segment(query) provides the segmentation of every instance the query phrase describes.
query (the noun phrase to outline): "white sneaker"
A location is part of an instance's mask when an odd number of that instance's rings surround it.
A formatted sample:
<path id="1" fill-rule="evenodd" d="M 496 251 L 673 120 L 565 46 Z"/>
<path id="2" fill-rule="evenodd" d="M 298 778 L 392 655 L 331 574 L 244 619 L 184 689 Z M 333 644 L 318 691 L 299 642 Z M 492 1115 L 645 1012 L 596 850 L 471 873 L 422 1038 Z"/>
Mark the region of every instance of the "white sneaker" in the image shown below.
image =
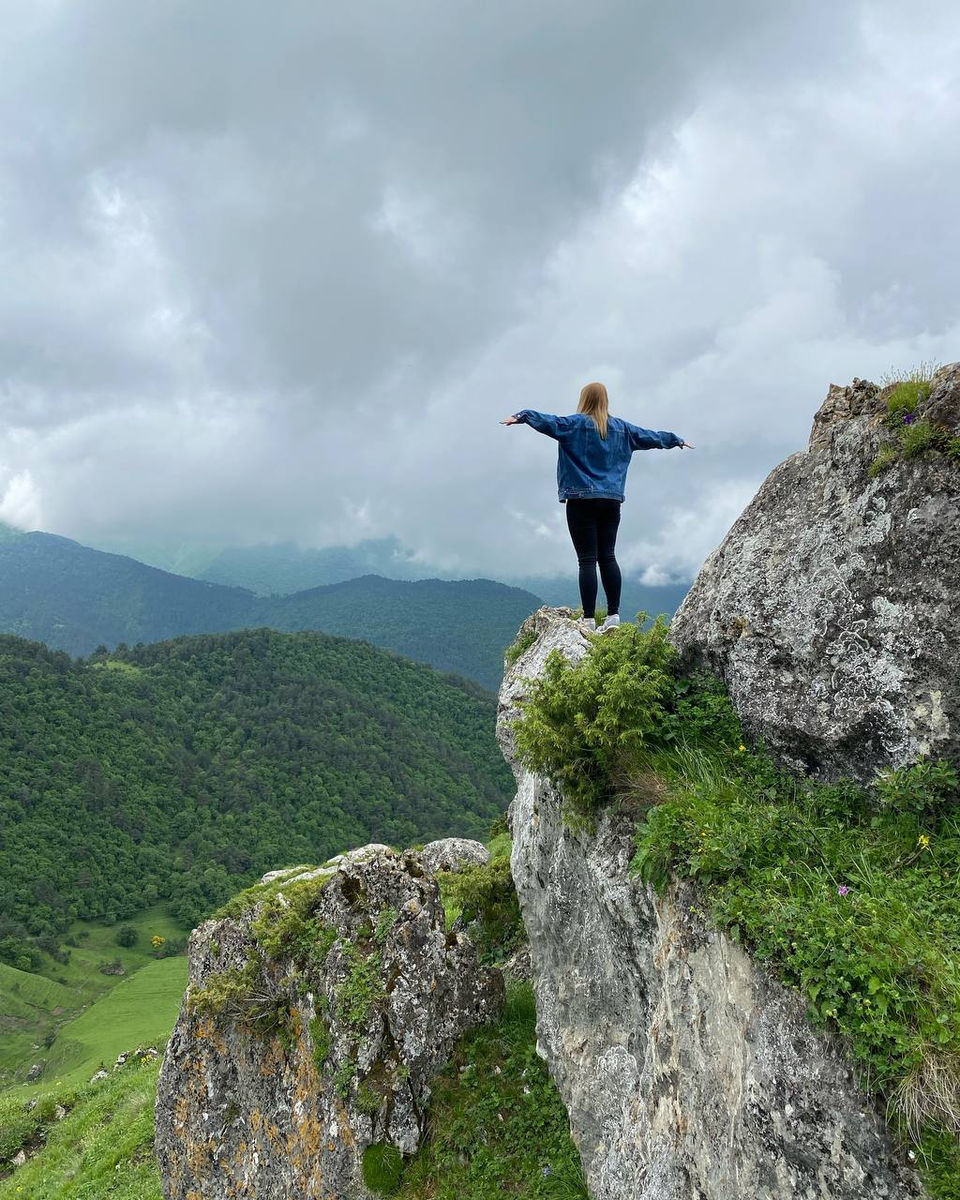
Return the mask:
<path id="1" fill-rule="evenodd" d="M 598 632 L 605 632 L 611 629 L 618 627 L 620 623 L 620 616 L 615 614 L 607 617 L 602 624 L 598 625 Z"/>

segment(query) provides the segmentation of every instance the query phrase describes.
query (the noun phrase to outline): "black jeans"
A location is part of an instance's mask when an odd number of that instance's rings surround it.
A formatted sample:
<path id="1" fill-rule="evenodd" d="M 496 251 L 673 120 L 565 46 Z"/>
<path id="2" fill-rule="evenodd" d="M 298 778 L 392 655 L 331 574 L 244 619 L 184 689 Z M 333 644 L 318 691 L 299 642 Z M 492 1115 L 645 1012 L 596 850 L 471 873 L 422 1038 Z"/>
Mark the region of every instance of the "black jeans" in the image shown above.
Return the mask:
<path id="1" fill-rule="evenodd" d="M 579 587 L 584 617 L 594 618 L 598 586 L 597 581 L 597 565 L 606 598 L 608 615 L 618 614 L 621 594 L 621 573 L 615 557 L 615 545 L 620 518 L 621 502 L 613 499 L 571 499 L 566 501 L 567 524 L 577 554 L 579 566 Z"/>

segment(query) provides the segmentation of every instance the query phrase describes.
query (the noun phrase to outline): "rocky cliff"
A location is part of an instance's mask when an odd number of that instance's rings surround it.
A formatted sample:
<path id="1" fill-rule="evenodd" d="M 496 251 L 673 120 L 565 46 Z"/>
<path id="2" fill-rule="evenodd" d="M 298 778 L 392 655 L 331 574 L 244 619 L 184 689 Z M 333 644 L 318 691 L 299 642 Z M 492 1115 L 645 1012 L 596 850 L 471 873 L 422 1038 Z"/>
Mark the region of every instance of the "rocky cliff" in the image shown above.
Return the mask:
<path id="1" fill-rule="evenodd" d="M 593 1200 L 903 1200 L 924 1194 L 910 1167 L 896 1159 L 880 1115 L 860 1093 L 837 1044 L 809 1026 L 800 997 L 775 982 L 738 947 L 703 918 L 694 892 L 675 884 L 661 897 L 628 875 L 635 815 L 610 808 L 593 834 L 571 832 L 561 819 L 561 798 L 546 780 L 518 764 L 510 728 L 518 703 L 554 648 L 576 662 L 588 644 L 566 610 L 542 609 L 524 624 L 518 644 L 529 646 L 507 671 L 500 694 L 498 729 L 501 744 L 517 778 L 517 795 L 511 810 L 513 845 L 511 866 L 528 935 L 537 1006 L 538 1044 L 567 1106 Z"/>
<path id="2" fill-rule="evenodd" d="M 848 388 L 832 387 L 815 418 L 808 448 L 777 466 L 703 568 L 671 624 L 671 639 L 687 658 L 721 675 L 745 726 L 788 766 L 832 779 L 847 774 L 867 781 L 879 766 L 906 764 L 925 754 L 956 758 L 960 755 L 960 604 L 956 601 L 960 567 L 960 459 L 935 445 L 960 434 L 960 363 L 936 373 L 927 397 L 902 415 L 910 426 L 909 449 L 921 449 L 926 436 L 934 440 L 924 453 L 899 453 L 889 427 L 891 391 L 858 380 Z"/>
<path id="3" fill-rule="evenodd" d="M 438 886 L 419 854 L 373 845 L 337 857 L 320 868 L 273 872 L 233 902 L 225 916 L 205 922 L 191 935 L 189 986 L 163 1062 L 156 1104 L 156 1145 L 166 1200 L 305 1200 L 359 1200 L 372 1195 L 363 1182 L 364 1154 L 372 1147 L 413 1153 L 423 1137 L 431 1080 L 464 1030 L 498 1013 L 504 996 L 500 971 L 481 967 L 468 937 L 446 929 Z M 451 867 L 486 855 L 485 847 L 459 840 L 430 845 L 430 858 Z"/>

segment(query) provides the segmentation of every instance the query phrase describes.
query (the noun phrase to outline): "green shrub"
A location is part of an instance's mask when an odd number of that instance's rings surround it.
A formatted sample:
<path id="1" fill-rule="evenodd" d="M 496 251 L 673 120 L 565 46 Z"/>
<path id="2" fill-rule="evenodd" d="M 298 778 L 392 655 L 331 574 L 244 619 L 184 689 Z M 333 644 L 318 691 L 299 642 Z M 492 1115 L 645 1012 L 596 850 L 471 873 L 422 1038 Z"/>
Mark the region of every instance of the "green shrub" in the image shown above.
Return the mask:
<path id="1" fill-rule="evenodd" d="M 349 945 L 344 948 L 349 966 L 348 977 L 337 987 L 336 1000 L 339 1015 L 348 1025 L 352 1037 L 356 1042 L 361 1038 L 369 1023 L 372 1009 L 384 999 L 385 987 L 382 975 L 382 959 L 378 951 L 366 955 L 355 946 Z"/>
<path id="2" fill-rule="evenodd" d="M 362 1171 L 364 1182 L 369 1189 L 379 1195 L 391 1195 L 398 1189 L 403 1169 L 403 1159 L 399 1150 L 390 1143 L 374 1143 L 365 1149 L 362 1160 Z"/>
<path id="3" fill-rule="evenodd" d="M 118 929 L 115 935 L 115 940 L 118 945 L 125 948 L 131 948 L 136 945 L 139 939 L 139 933 L 136 927 L 129 924 L 124 924 Z"/>
<path id="4" fill-rule="evenodd" d="M 922 760 L 908 767 L 880 772 L 874 785 L 879 804 L 887 809 L 902 812 L 916 813 L 925 819 L 936 820 L 950 802 L 955 802 L 960 792 L 960 776 L 952 764 L 942 761 Z"/>
<path id="5" fill-rule="evenodd" d="M 534 682 L 527 698 L 521 702 L 521 716 L 515 724 L 516 746 L 521 759 L 528 767 L 549 777 L 562 791 L 574 818 L 590 821 L 610 794 L 612 786 L 639 763 L 644 752 L 663 741 L 662 719 L 674 699 L 676 653 L 666 640 L 667 624 L 661 617 L 647 631 L 640 628 L 647 614 L 639 613 L 636 625 L 625 624 L 593 641 L 590 652 L 575 666 L 556 650 L 548 656 L 542 676 Z"/>

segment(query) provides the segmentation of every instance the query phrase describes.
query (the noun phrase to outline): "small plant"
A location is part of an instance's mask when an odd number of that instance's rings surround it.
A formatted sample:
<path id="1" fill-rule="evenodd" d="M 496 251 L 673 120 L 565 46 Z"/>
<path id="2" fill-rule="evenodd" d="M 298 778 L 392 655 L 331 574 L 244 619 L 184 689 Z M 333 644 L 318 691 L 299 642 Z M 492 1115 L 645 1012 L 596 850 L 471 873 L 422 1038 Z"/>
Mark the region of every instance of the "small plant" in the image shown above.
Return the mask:
<path id="1" fill-rule="evenodd" d="M 355 1106 L 360 1113 L 371 1116 L 376 1116 L 380 1111 L 383 1101 L 383 1097 L 364 1081 L 358 1086 L 355 1102 Z"/>
<path id="2" fill-rule="evenodd" d="M 348 1025 L 352 1039 L 356 1042 L 360 1039 L 368 1026 L 373 1008 L 384 999 L 384 982 L 382 976 L 382 962 L 379 952 L 365 955 L 352 945 L 343 950 L 349 965 L 348 977 L 337 987 L 336 1002 L 340 1017 Z"/>
<path id="3" fill-rule="evenodd" d="M 379 946 L 383 946 L 388 938 L 390 931 L 396 922 L 399 913 L 395 907 L 388 906 L 383 909 L 379 915 L 373 933 L 373 940 Z"/>
<path id="4" fill-rule="evenodd" d="M 468 867 L 459 872 L 443 872 L 440 878 L 441 888 L 446 900 L 453 902 L 460 911 L 464 923 L 471 925 L 470 933 L 484 961 L 498 961 L 510 954 L 524 939 L 524 929 L 515 888 L 510 870 L 509 847 L 506 852 L 492 857 L 486 864 Z"/>
<path id="5" fill-rule="evenodd" d="M 512 667 L 518 660 L 537 640 L 537 633 L 531 629 L 524 633 L 520 633 L 516 639 L 507 649 L 504 656 L 507 667 Z"/>
<path id="6" fill-rule="evenodd" d="M 870 477 L 875 477 L 887 470 L 898 460 L 898 456 L 896 448 L 893 443 L 887 443 L 881 446 L 869 469 Z"/>
<path id="7" fill-rule="evenodd" d="M 115 935 L 115 940 L 118 945 L 124 948 L 131 948 L 136 945 L 139 939 L 139 933 L 136 927 L 130 924 L 126 924 L 119 927 Z"/>
<path id="8" fill-rule="evenodd" d="M 915 813 L 925 820 L 934 820 L 938 818 L 946 806 L 960 797 L 960 776 L 953 765 L 945 761 L 922 760 L 910 766 L 880 772 L 874 784 L 879 803 L 882 807 L 892 810 Z"/>
<path id="9" fill-rule="evenodd" d="M 925 420 L 917 420 L 912 422 L 905 423 L 899 434 L 899 441 L 904 457 L 909 458 L 918 456 L 932 449 L 945 449 L 949 438 L 946 431 Z"/>
<path id="10" fill-rule="evenodd" d="M 374 1143 L 365 1149 L 362 1160 L 362 1172 L 364 1182 L 369 1189 L 379 1195 L 392 1195 L 400 1185 L 403 1170 L 403 1157 L 396 1147 L 388 1143 Z"/>
<path id="11" fill-rule="evenodd" d="M 357 1067 L 356 1060 L 349 1058 L 341 1063 L 334 1074 L 334 1090 L 341 1099 L 345 1101 L 349 1098 L 351 1087 Z"/>
<path id="12" fill-rule="evenodd" d="M 329 1055 L 331 1042 L 331 1032 L 329 1023 L 320 1015 L 316 1015 L 309 1021 L 309 1029 L 312 1045 L 312 1058 L 319 1074 L 323 1068 Z"/>

